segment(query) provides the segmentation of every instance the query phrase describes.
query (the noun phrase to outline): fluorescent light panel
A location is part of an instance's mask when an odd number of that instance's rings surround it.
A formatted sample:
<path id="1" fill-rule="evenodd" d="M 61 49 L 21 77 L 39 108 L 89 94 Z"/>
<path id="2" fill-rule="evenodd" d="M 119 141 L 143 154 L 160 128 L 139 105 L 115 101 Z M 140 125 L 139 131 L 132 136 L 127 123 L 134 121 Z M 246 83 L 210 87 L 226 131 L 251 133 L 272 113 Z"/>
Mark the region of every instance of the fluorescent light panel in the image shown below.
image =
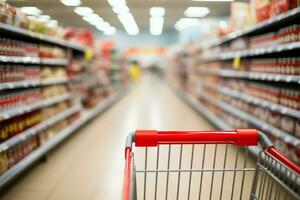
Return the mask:
<path id="1" fill-rule="evenodd" d="M 89 22 L 93 23 L 94 21 L 94 23 L 99 21 L 103 21 L 103 18 L 100 17 L 96 14 L 93 14 L 85 16 L 84 15 L 83 20 L 84 20 L 88 22 Z"/>
<path id="2" fill-rule="evenodd" d="M 150 33 L 153 35 L 160 35 L 162 32 L 163 28 L 164 18 L 162 17 L 150 17 Z"/>
<path id="3" fill-rule="evenodd" d="M 115 27 L 108 27 L 107 29 L 102 32 L 106 35 L 114 35 L 116 32 L 117 31 Z"/>
<path id="4" fill-rule="evenodd" d="M 113 9 L 113 12 L 117 13 L 115 14 L 119 14 L 128 13 L 129 12 L 129 8 L 125 5 L 120 5 L 122 6 L 115 6 L 111 9 Z"/>
<path id="5" fill-rule="evenodd" d="M 76 7 L 74 10 L 74 12 L 81 16 L 85 16 L 90 15 L 94 12 L 93 11 L 91 8 L 87 7 Z"/>
<path id="6" fill-rule="evenodd" d="M 185 10 L 184 14 L 185 12 L 185 16 L 190 17 L 203 17 L 207 15 L 208 13 L 209 15 L 210 10 L 206 7 L 189 7 Z"/>
<path id="7" fill-rule="evenodd" d="M 154 16 L 161 17 L 165 15 L 165 9 L 162 7 L 153 7 L 151 8 L 150 8 L 149 12 L 151 16 Z"/>
<path id="8" fill-rule="evenodd" d="M 117 6 L 126 5 L 126 1 L 124 0 L 108 0 L 108 2 L 112 7 L 116 6 L 117 8 Z"/>
<path id="9" fill-rule="evenodd" d="M 42 12 L 39 8 L 35 7 L 22 7 L 20 8 L 21 12 L 22 12 L 28 15 L 31 15 L 36 16 L 42 14 Z"/>
<path id="10" fill-rule="evenodd" d="M 66 6 L 77 6 L 81 5 L 81 1 L 79 0 L 60 0 L 61 2 L 62 3 Z"/>
<path id="11" fill-rule="evenodd" d="M 123 14 L 119 14 L 118 17 L 120 21 L 125 29 L 127 33 L 127 34 L 132 35 L 136 35 L 140 32 L 139 31 L 138 27 L 131 13 L 125 13 Z"/>

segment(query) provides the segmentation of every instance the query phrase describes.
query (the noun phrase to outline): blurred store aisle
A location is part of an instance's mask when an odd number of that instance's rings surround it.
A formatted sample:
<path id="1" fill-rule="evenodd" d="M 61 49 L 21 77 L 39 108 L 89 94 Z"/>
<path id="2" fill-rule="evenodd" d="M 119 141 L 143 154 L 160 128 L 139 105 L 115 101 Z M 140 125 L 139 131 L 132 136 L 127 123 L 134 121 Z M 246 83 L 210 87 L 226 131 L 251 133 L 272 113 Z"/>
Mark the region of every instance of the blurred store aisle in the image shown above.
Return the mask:
<path id="1" fill-rule="evenodd" d="M 213 128 L 203 119 L 183 102 L 175 96 L 165 83 L 157 77 L 150 75 L 145 75 L 138 84 L 134 85 L 128 95 L 106 112 L 82 129 L 75 135 L 64 143 L 51 154 L 48 161 L 37 165 L 22 177 L 2 194 L 1 200 L 96 200 L 102 200 L 106 199 L 117 200 L 121 198 L 122 184 L 123 179 L 124 147 L 126 135 L 131 131 L 135 129 L 209 129 Z"/>

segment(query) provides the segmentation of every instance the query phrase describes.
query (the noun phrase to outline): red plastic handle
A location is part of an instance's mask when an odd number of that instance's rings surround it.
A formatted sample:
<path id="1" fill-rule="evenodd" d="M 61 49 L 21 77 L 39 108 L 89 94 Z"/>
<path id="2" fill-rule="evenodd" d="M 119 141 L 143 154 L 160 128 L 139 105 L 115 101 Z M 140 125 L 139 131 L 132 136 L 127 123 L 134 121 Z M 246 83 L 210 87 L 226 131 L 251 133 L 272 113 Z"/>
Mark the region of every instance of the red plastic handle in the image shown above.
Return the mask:
<path id="1" fill-rule="evenodd" d="M 280 161 L 288 167 L 294 171 L 298 174 L 300 175 L 300 167 L 296 164 L 294 163 L 284 156 L 273 147 L 269 147 L 267 151 L 274 157 Z"/>
<path id="2" fill-rule="evenodd" d="M 254 129 L 236 129 L 238 130 L 222 131 L 167 131 L 145 130 L 137 130 L 135 136 L 135 146 L 156 146 L 159 144 L 234 144 L 240 146 L 257 146 L 258 142 L 258 131 Z"/>
<path id="3" fill-rule="evenodd" d="M 123 194 L 123 200 L 130 200 L 130 192 L 131 184 L 130 186 L 131 169 L 132 153 L 132 152 L 131 148 L 127 147 L 125 151 L 125 157 L 126 161 L 125 162 L 125 173 L 124 177 Z"/>

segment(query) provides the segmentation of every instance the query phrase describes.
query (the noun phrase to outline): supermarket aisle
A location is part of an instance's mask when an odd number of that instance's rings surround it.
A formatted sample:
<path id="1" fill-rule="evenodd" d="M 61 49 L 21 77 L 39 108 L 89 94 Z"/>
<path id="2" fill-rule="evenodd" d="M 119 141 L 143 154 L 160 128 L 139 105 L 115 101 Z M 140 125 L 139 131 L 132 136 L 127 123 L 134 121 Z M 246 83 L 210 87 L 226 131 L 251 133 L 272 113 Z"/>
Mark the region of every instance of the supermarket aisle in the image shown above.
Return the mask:
<path id="1" fill-rule="evenodd" d="M 47 163 L 41 163 L 37 165 L 10 187 L 0 199 L 7 200 L 42 200 L 46 199 L 51 200 L 100 200 L 108 199 L 115 200 L 120 199 L 121 195 L 123 178 L 124 146 L 126 135 L 131 131 L 135 129 L 211 129 L 212 127 L 202 118 L 179 99 L 177 98 L 163 81 L 152 75 L 145 75 L 141 81 L 133 87 L 128 95 L 110 109 L 87 126 L 83 128 L 75 135 L 58 148 L 51 154 Z"/>

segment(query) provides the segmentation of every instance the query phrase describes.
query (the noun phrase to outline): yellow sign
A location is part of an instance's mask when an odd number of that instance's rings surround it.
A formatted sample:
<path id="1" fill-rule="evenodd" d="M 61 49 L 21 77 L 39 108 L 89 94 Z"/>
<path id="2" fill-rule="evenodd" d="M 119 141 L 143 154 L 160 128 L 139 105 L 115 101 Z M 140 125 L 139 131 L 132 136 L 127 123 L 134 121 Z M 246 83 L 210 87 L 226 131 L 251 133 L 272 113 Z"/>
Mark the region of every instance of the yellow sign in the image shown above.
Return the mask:
<path id="1" fill-rule="evenodd" d="M 241 64 L 241 57 L 240 56 L 236 56 L 233 61 L 233 68 L 235 69 L 239 69 Z"/>

